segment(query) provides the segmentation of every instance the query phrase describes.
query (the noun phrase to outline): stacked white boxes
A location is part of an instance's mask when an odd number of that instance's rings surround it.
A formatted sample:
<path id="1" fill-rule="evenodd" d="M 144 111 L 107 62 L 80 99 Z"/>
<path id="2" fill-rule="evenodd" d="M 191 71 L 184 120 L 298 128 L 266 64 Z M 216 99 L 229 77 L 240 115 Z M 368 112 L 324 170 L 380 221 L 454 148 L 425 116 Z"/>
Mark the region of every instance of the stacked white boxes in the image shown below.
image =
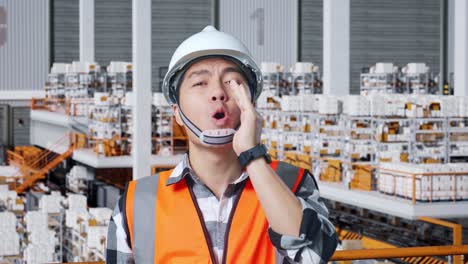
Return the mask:
<path id="1" fill-rule="evenodd" d="M 28 235 L 29 239 L 29 243 L 25 251 L 23 256 L 24 260 L 28 263 L 35 263 L 52 262 L 57 260 L 54 259 L 55 249 L 59 242 L 56 236 L 55 231 L 49 230 L 48 215 L 46 212 L 36 211 L 28 211 L 25 216 L 25 221 L 27 228 Z"/>
<path id="2" fill-rule="evenodd" d="M 0 212 L 0 237 L 3 239 L 0 239 L 0 256 L 9 256 L 18 255 L 20 250 L 20 245 L 19 236 L 16 230 L 17 221 L 16 217 L 13 213 L 9 212 Z"/>
<path id="3" fill-rule="evenodd" d="M 380 116 L 401 117 L 405 117 L 405 109 L 407 100 L 406 96 L 391 94 L 393 95 L 381 94 L 376 94 L 369 97 L 370 101 L 370 108 L 372 116 Z"/>
<path id="4" fill-rule="evenodd" d="M 301 111 L 301 98 L 302 97 L 293 95 L 294 96 L 286 96 L 286 95 L 282 97 L 280 103 L 282 111 Z"/>
<path id="5" fill-rule="evenodd" d="M 371 111 L 370 110 L 371 106 L 368 97 L 361 96 L 355 95 L 349 95 L 351 96 L 346 96 L 343 101 L 343 114 L 345 114 L 351 116 L 370 116 Z"/>
<path id="6" fill-rule="evenodd" d="M 361 95 L 369 95 L 383 93 L 394 93 L 396 90 L 398 72 L 398 68 L 391 63 L 384 63 L 380 62 L 369 68 L 369 73 L 361 73 L 360 80 L 361 78 Z"/>
<path id="7" fill-rule="evenodd" d="M 419 201 L 437 201 L 460 200 L 468 199 L 468 175 L 456 175 L 450 173 L 455 173 L 466 172 L 467 163 L 453 164 L 419 164 L 397 163 L 382 163 L 378 173 L 378 190 L 384 193 L 412 199 L 412 175 L 416 174 L 416 181 L 415 198 Z M 439 173 L 435 176 L 425 176 L 423 175 L 431 173 Z"/>
<path id="8" fill-rule="evenodd" d="M 88 221 L 87 232 L 87 246 L 90 250 L 94 249 L 102 255 L 104 255 L 106 245 L 107 227 L 109 223 L 110 218 L 112 214 L 112 210 L 107 208 L 90 208 L 89 211 L 90 219 L 95 221 Z"/>
<path id="9" fill-rule="evenodd" d="M 300 96 L 300 102 L 301 106 L 300 108 L 302 112 L 313 112 L 314 110 L 314 106 L 316 103 L 315 99 L 316 95 L 309 94 L 305 94 Z"/>
<path id="10" fill-rule="evenodd" d="M 66 211 L 66 238 L 65 242 L 67 253 L 68 251 L 67 258 L 77 261 L 100 261 L 104 260 L 106 241 L 107 227 L 112 214 L 112 210 L 108 208 L 87 208 L 86 201 L 86 196 L 74 194 L 68 196 L 68 208 Z"/>
<path id="11" fill-rule="evenodd" d="M 86 180 L 93 178 L 88 173 L 86 167 L 77 165 L 76 165 L 72 167 L 72 168 L 66 175 L 66 184 L 67 188 L 73 191 L 73 192 L 80 193 L 87 190 Z"/>
<path id="12" fill-rule="evenodd" d="M 58 192 L 53 191 L 50 195 L 42 195 L 39 201 L 39 208 L 41 212 L 48 213 L 60 213 L 61 209 L 63 208 L 61 204 L 64 199 L 64 197 Z"/>
<path id="13" fill-rule="evenodd" d="M 331 115 L 335 115 L 340 114 L 340 101 L 336 97 L 321 95 L 316 96 L 319 98 L 318 103 L 318 110 L 319 114 Z"/>
<path id="14" fill-rule="evenodd" d="M 18 195 L 16 191 L 12 191 L 8 190 L 8 185 L 0 185 L 1 186 L 0 191 L 0 204 L 3 204 L 8 210 L 13 211 L 23 211 L 24 209 L 24 201 L 22 197 L 18 197 Z"/>
<path id="15" fill-rule="evenodd" d="M 107 226 L 90 226 L 88 227 L 87 240 L 87 247 L 90 249 L 95 249 L 103 255 L 106 250 L 106 248 Z"/>
<path id="16" fill-rule="evenodd" d="M 78 230 L 80 229 L 79 224 L 79 219 L 86 220 L 88 220 L 87 201 L 87 200 L 86 196 L 77 194 L 70 194 L 67 199 L 68 203 L 68 209 L 65 211 L 66 227 Z"/>

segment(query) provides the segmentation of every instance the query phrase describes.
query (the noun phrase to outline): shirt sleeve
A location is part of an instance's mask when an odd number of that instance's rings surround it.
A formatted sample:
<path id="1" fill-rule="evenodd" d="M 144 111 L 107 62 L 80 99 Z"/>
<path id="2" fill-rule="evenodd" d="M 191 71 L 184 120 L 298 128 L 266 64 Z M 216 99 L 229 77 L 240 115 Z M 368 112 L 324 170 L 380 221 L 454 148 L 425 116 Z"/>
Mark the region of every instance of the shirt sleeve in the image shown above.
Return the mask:
<path id="1" fill-rule="evenodd" d="M 135 262 L 133 253 L 131 249 L 127 226 L 124 217 L 123 207 L 124 201 L 124 194 L 119 199 L 119 200 L 115 207 L 109 223 L 107 234 L 106 249 L 106 263 L 115 264 L 113 263 L 126 264 L 134 264 Z"/>
<path id="2" fill-rule="evenodd" d="M 335 228 L 328 218 L 328 210 L 324 204 L 320 199 L 320 194 L 313 176 L 310 172 L 306 171 L 302 185 L 296 195 L 301 203 L 303 212 L 303 217 L 301 223 L 299 237 L 284 235 L 277 233 L 270 227 L 268 231 L 273 245 L 277 248 L 278 252 L 286 258 L 289 262 L 296 263 L 326 263 L 333 254 L 338 244 L 338 240 Z"/>

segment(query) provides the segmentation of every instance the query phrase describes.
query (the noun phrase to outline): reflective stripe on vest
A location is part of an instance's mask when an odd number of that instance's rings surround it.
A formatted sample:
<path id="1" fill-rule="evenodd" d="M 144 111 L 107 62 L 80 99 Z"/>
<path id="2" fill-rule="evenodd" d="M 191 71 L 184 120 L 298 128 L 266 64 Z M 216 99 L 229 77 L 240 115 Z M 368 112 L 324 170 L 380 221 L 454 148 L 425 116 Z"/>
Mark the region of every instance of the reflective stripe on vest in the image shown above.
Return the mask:
<path id="1" fill-rule="evenodd" d="M 136 263 L 217 263 L 216 255 L 213 251 L 209 235 L 206 229 L 202 214 L 196 203 L 196 199 L 188 186 L 187 179 L 166 187 L 166 182 L 173 170 L 129 182 L 127 192 L 125 212 L 130 234 L 131 246 L 134 253 Z M 244 187 L 233 206 L 226 230 L 223 263 L 233 263 L 240 260 L 244 263 L 275 263 L 277 255 L 268 235 L 268 223 L 251 182 L 247 179 Z M 282 162 L 274 161 L 271 166 L 290 189 L 294 192 L 298 189 L 304 175 L 304 169 Z"/>

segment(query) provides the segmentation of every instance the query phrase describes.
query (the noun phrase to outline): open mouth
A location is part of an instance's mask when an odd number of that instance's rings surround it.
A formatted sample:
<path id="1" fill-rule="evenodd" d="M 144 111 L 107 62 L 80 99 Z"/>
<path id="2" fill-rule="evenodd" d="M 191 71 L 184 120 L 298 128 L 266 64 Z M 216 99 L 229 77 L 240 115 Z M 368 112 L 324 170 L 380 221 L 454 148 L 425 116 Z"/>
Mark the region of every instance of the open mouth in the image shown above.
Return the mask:
<path id="1" fill-rule="evenodd" d="M 217 112 L 212 116 L 217 120 L 219 120 L 224 118 L 225 117 L 225 113 L 223 112 Z"/>
<path id="2" fill-rule="evenodd" d="M 222 126 L 227 125 L 229 122 L 230 117 L 228 112 L 223 108 L 220 108 L 216 110 L 216 111 L 212 116 L 213 119 L 212 120 L 217 124 L 215 125 Z"/>

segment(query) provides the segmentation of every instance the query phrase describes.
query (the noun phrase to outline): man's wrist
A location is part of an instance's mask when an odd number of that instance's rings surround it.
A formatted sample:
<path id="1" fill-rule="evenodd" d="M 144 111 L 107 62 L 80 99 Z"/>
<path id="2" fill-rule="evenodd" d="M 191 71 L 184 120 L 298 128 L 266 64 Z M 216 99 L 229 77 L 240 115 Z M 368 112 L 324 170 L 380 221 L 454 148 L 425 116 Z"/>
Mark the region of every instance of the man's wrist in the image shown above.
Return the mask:
<path id="1" fill-rule="evenodd" d="M 251 162 L 258 159 L 263 159 L 265 162 L 270 163 L 271 159 L 267 151 L 266 147 L 262 144 L 257 144 L 257 145 L 241 153 L 238 158 L 241 165 L 244 169 Z"/>
<path id="2" fill-rule="evenodd" d="M 258 158 L 257 158 L 251 161 L 245 168 L 247 169 L 254 168 L 260 166 L 268 165 L 267 160 L 266 162 L 265 158 L 260 157 Z"/>

